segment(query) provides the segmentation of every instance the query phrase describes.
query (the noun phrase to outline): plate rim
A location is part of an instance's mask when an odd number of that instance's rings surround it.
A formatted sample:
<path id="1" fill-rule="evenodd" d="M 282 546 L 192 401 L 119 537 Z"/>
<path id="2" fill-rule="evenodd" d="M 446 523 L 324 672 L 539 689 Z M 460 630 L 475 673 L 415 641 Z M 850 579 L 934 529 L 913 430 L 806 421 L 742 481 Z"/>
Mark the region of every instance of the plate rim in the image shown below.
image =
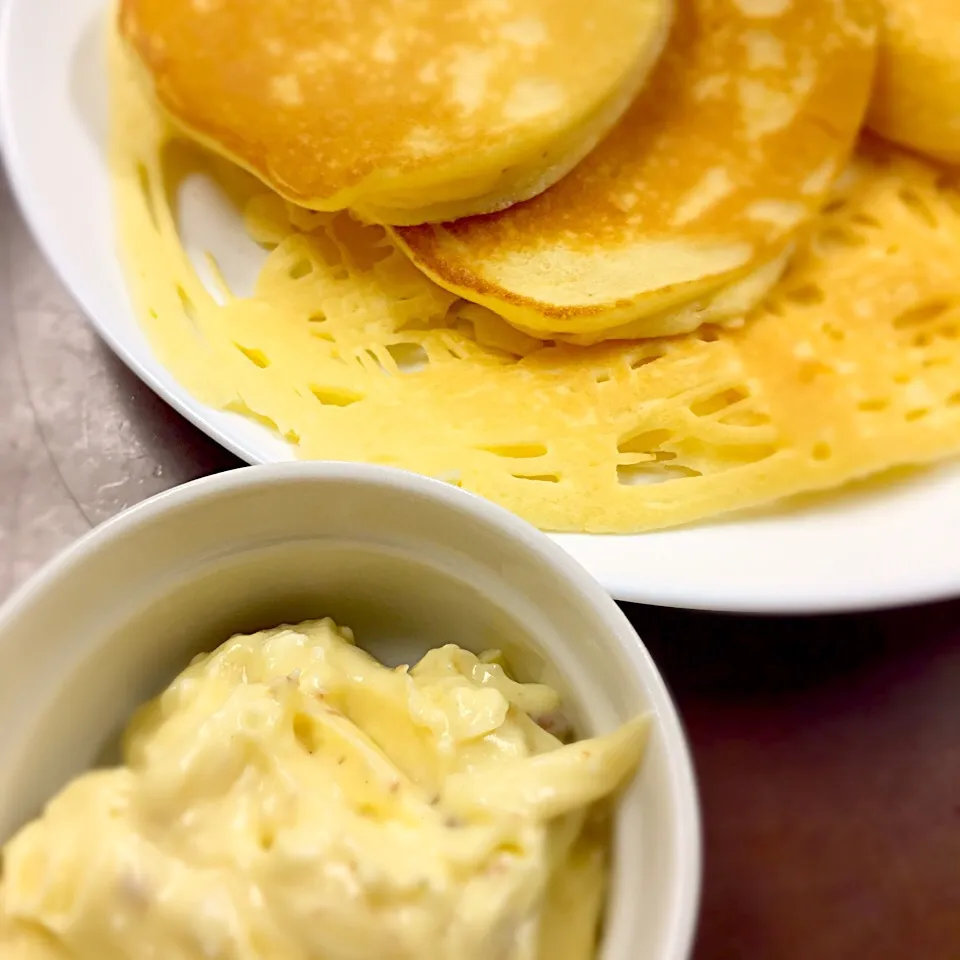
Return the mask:
<path id="1" fill-rule="evenodd" d="M 76 302 L 84 318 L 128 369 L 166 403 L 213 440 L 249 464 L 258 464 L 265 461 L 243 442 L 225 435 L 204 415 L 201 403 L 189 404 L 167 390 L 151 370 L 137 358 L 127 346 L 99 321 L 96 310 L 91 309 L 92 298 L 80 278 L 68 277 L 59 265 L 70 258 L 57 251 L 57 230 L 45 223 L 39 205 L 30 201 L 31 191 L 24 186 L 25 162 L 21 155 L 21 146 L 12 121 L 11 103 L 13 98 L 8 67 L 10 60 L 8 53 L 12 38 L 14 12 L 18 0 L 0 0 L 0 154 L 12 196 L 33 240 L 44 260 L 66 291 Z"/>

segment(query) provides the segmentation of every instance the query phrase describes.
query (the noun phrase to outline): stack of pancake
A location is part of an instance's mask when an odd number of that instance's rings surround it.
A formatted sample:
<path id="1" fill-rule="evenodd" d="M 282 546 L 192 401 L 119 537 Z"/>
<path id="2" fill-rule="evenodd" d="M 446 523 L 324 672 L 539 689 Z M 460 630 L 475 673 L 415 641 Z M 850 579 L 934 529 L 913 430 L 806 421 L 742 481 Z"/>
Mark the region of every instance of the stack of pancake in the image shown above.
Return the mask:
<path id="1" fill-rule="evenodd" d="M 687 521 L 960 451 L 960 345 L 955 307 L 960 298 L 960 224 L 952 177 L 935 163 L 960 160 L 960 126 L 951 105 L 960 94 L 960 29 L 941 0 L 491 0 L 121 0 L 113 71 L 115 168 L 122 244 L 135 300 L 160 357 L 201 399 L 266 421 L 307 456 L 391 463 L 445 478 L 498 500 L 548 529 L 635 531 Z M 185 149 L 242 205 L 250 234 L 271 250 L 252 297 L 205 287 L 180 244 L 173 196 Z M 920 160 L 861 132 L 865 124 L 932 159 Z"/>

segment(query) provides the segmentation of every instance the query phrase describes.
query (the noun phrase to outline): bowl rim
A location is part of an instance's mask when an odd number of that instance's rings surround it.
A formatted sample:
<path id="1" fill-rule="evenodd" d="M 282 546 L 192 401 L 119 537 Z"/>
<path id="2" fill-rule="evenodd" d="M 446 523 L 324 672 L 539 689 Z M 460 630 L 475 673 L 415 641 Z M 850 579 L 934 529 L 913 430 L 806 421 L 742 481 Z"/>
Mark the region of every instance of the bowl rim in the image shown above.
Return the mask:
<path id="1" fill-rule="evenodd" d="M 342 481 L 403 490 L 431 499 L 447 509 L 471 516 L 503 538 L 521 541 L 557 573 L 576 586 L 585 601 L 595 609 L 605 629 L 627 655 L 634 671 L 644 682 L 663 737 L 675 816 L 678 855 L 677 908 L 665 942 L 664 960 L 683 960 L 691 955 L 699 912 L 702 878 L 702 827 L 695 771 L 685 730 L 668 686 L 645 645 L 615 600 L 591 574 L 548 536 L 499 505 L 440 480 L 392 467 L 340 461 L 298 461 L 243 467 L 205 476 L 163 491 L 124 510 L 91 529 L 38 568 L 0 604 L 0 659 L 4 654 L 4 636 L 8 625 L 63 577 L 83 564 L 87 558 L 118 540 L 135 534 L 172 510 L 216 499 L 243 489 L 301 483 L 312 479 Z"/>

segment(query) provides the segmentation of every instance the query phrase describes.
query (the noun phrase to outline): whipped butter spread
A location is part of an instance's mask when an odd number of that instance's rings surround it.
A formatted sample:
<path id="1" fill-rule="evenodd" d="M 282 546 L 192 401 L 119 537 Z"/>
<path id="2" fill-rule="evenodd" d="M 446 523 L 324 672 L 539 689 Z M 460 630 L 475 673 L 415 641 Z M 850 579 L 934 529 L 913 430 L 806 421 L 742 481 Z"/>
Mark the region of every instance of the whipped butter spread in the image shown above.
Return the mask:
<path id="1" fill-rule="evenodd" d="M 388 668 L 354 645 L 351 632 L 323 619 L 233 638 L 192 663 L 161 696 L 139 710 L 126 734 L 123 766 L 84 773 L 4 847 L 0 902 L 0 956 L 5 960 L 586 960 L 594 955 L 603 899 L 608 841 L 604 800 L 631 776 L 641 758 L 647 725 L 642 717 L 605 736 L 565 744 L 552 733 L 560 727 L 559 696 L 550 687 L 511 680 L 495 652 L 480 657 L 452 645 L 432 650 L 414 667 Z"/>

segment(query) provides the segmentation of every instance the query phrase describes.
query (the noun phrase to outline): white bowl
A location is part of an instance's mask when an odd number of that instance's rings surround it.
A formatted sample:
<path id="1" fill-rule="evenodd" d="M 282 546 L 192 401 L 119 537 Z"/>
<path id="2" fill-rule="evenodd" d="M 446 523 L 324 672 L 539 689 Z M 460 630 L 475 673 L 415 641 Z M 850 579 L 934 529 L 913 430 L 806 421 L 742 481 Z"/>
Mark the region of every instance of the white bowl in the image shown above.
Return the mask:
<path id="1" fill-rule="evenodd" d="M 695 923 L 700 877 L 700 834 L 694 778 L 680 722 L 661 677 L 624 615 L 597 583 L 546 536 L 494 505 L 439 482 L 384 468 L 338 463 L 299 463 L 242 469 L 187 484 L 137 506 L 90 533 L 32 579 L 0 611 L 0 838 L 6 838 L 70 778 L 104 757 L 135 706 L 163 689 L 196 652 L 211 649 L 231 634 L 327 614 L 356 630 L 360 644 L 388 663 L 415 658 L 430 646 L 449 641 L 474 650 L 501 646 L 524 677 L 558 684 L 583 733 L 606 732 L 642 710 L 653 712 L 656 726 L 639 775 L 619 806 L 603 960 L 680 960 L 689 954 Z"/>

